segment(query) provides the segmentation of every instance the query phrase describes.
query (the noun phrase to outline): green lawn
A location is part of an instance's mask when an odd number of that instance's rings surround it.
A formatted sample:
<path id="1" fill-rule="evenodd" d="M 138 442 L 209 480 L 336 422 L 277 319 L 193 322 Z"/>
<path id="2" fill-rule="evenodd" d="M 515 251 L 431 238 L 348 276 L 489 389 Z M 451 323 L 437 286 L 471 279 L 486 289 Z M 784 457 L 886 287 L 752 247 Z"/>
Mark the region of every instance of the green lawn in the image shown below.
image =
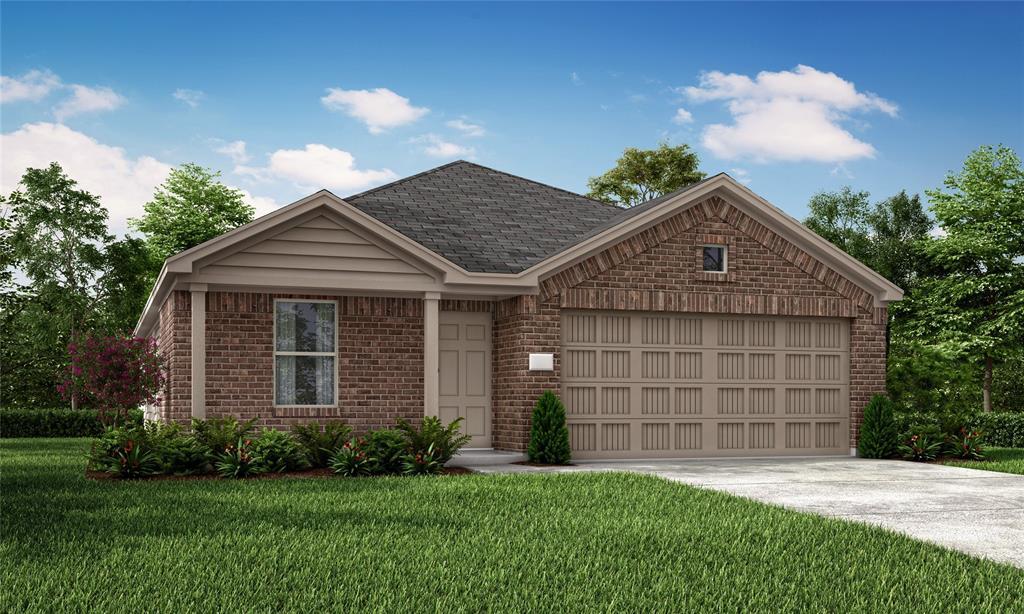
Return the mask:
<path id="1" fill-rule="evenodd" d="M 1024 571 L 951 552 L 874 528 L 792 512 L 648 477 L 623 474 L 582 474 L 359 479 L 324 478 L 239 481 L 90 482 L 82 476 L 86 440 L 0 440 L 0 610 L 183 611 L 582 611 L 712 610 L 717 611 L 1020 611 Z"/>
<path id="2" fill-rule="evenodd" d="M 1024 449 L 1018 448 L 987 448 L 984 452 L 987 458 L 982 461 L 958 460 L 949 460 L 943 462 L 945 464 L 984 470 L 1024 475 Z"/>

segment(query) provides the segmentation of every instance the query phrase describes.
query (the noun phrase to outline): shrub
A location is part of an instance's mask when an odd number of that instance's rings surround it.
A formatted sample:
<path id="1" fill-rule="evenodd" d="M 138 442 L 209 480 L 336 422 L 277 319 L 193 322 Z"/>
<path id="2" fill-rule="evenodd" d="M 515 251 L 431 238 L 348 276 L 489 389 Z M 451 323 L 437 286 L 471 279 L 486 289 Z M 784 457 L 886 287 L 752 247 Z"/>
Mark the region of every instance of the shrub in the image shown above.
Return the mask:
<path id="1" fill-rule="evenodd" d="M 460 426 L 463 419 L 459 417 L 446 426 L 436 417 L 424 417 L 420 429 L 400 417 L 397 428 L 405 435 L 408 450 L 411 455 L 429 455 L 441 465 L 445 464 L 462 448 L 471 441 L 471 436 L 460 433 Z"/>
<path id="2" fill-rule="evenodd" d="M 897 430 L 902 441 L 915 434 L 927 433 L 934 439 L 943 440 L 957 435 L 963 427 L 968 429 L 976 414 L 964 412 L 939 411 L 931 413 L 917 412 L 895 412 L 894 416 L 897 426 Z"/>
<path id="3" fill-rule="evenodd" d="M 196 439 L 211 450 L 216 455 L 221 455 L 231 446 L 236 446 L 238 441 L 246 438 L 251 434 L 256 418 L 240 423 L 234 416 L 226 418 L 216 418 L 207 420 L 193 419 L 191 425 L 193 434 Z"/>
<path id="4" fill-rule="evenodd" d="M 366 443 L 364 439 L 350 440 L 341 446 L 329 459 L 329 465 L 334 472 L 340 475 L 348 477 L 357 477 L 371 475 L 374 471 L 374 463 L 365 450 Z"/>
<path id="5" fill-rule="evenodd" d="M 532 417 L 531 437 L 528 446 L 528 457 L 531 462 L 547 464 L 567 464 L 571 458 L 571 451 L 564 407 L 557 395 L 550 391 L 545 391 L 537 401 Z"/>
<path id="6" fill-rule="evenodd" d="M 969 431 L 966 429 L 961 429 L 957 436 L 950 438 L 947 442 L 947 450 L 949 455 L 963 459 L 976 460 L 980 460 L 984 459 L 982 444 L 982 434 L 977 431 Z"/>
<path id="7" fill-rule="evenodd" d="M 309 468 L 309 463 L 303 449 L 295 439 L 288 433 L 273 429 L 265 429 L 252 442 L 250 449 L 253 464 L 259 468 L 261 472 L 279 472 L 299 470 Z"/>
<path id="8" fill-rule="evenodd" d="M 64 381 L 58 387 L 58 391 L 67 399 L 75 398 L 83 400 L 98 408 L 101 421 L 107 422 L 113 419 L 125 420 L 130 410 L 148 402 L 154 402 L 165 381 L 162 359 L 157 351 L 155 339 L 138 337 L 89 337 L 81 343 L 72 343 L 68 345 L 69 363 Z"/>
<path id="9" fill-rule="evenodd" d="M 403 475 L 431 475 L 440 473 L 444 463 L 440 461 L 439 457 L 435 455 L 435 451 L 432 444 L 427 449 L 414 452 L 404 455 L 402 462 L 402 471 Z"/>
<path id="10" fill-rule="evenodd" d="M 394 429 L 382 429 L 368 432 L 365 437 L 365 451 L 371 462 L 374 473 L 383 474 L 399 474 L 402 470 L 402 460 L 408 450 L 406 439 L 402 432 Z"/>
<path id="11" fill-rule="evenodd" d="M 107 429 L 94 443 L 89 455 L 89 467 L 95 470 L 104 472 L 124 478 L 139 478 L 158 474 L 161 470 L 159 459 L 149 447 L 145 430 L 137 427 Z"/>
<path id="12" fill-rule="evenodd" d="M 863 458 L 889 458 L 895 453 L 899 435 L 893 415 L 892 403 L 888 398 L 876 394 L 865 407 L 858 445 L 858 455 Z"/>
<path id="13" fill-rule="evenodd" d="M 223 453 L 219 455 L 219 461 L 215 464 L 219 474 L 226 478 L 243 478 L 262 473 L 263 469 L 254 460 L 251 448 L 253 442 L 249 439 L 239 438 L 236 443 L 227 445 Z"/>
<path id="14" fill-rule="evenodd" d="M 979 430 L 984 433 L 986 443 L 993 447 L 1007 447 L 1024 448 L 1024 413 L 996 412 L 992 413 L 983 413 L 973 416 L 967 425 L 970 430 Z"/>
<path id="15" fill-rule="evenodd" d="M 192 475 L 208 473 L 213 469 L 212 463 L 213 455 L 211 450 L 192 436 L 184 432 L 181 426 L 175 423 L 167 424 L 156 422 L 148 422 L 144 429 L 147 445 L 157 457 L 160 467 L 160 473 L 175 475 Z"/>
<path id="16" fill-rule="evenodd" d="M 75 410 L 59 408 L 49 409 L 6 409 L 0 410 L 0 436 L 8 438 L 25 437 L 92 437 L 100 435 L 104 429 L 103 424 L 99 421 L 97 411 L 93 410 Z"/>
<path id="17" fill-rule="evenodd" d="M 905 443 L 900 445 L 898 449 L 904 459 L 922 462 L 935 460 L 942 451 L 943 447 L 942 439 L 937 441 L 924 434 L 914 434 Z"/>
<path id="18" fill-rule="evenodd" d="M 325 423 L 322 430 L 318 422 L 314 422 L 304 425 L 295 424 L 292 429 L 293 436 L 303 449 L 311 466 L 316 467 L 326 467 L 331 455 L 344 444 L 351 434 L 351 427 L 339 421 L 332 421 Z"/>

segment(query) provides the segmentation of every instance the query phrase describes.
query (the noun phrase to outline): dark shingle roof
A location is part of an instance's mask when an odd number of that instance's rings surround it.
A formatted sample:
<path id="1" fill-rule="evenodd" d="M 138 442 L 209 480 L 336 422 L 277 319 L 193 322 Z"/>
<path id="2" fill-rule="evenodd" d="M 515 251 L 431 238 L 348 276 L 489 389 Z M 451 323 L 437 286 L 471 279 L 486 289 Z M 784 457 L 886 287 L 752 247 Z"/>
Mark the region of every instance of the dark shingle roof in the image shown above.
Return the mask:
<path id="1" fill-rule="evenodd" d="M 625 213 L 622 209 L 566 191 L 465 161 L 458 161 L 346 198 L 347 202 L 469 271 L 493 273 L 517 273 L 580 241 L 593 231 Z"/>

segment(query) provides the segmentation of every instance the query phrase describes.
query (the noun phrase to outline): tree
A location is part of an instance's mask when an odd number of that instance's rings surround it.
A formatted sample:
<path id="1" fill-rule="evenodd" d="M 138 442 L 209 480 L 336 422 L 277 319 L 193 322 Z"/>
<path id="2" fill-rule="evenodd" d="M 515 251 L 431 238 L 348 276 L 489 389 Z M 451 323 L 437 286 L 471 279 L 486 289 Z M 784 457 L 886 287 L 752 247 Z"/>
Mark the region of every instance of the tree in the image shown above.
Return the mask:
<path id="1" fill-rule="evenodd" d="M 674 147 L 662 142 L 657 149 L 649 150 L 627 148 L 614 167 L 603 174 L 589 179 L 587 197 L 627 208 L 682 188 L 704 179 L 706 175 L 698 169 L 699 156 L 684 144 Z"/>
<path id="2" fill-rule="evenodd" d="M 836 192 L 821 192 L 814 195 L 809 202 L 810 215 L 803 222 L 807 227 L 905 290 L 909 289 L 927 264 L 923 254 L 922 242 L 926 240 L 934 224 L 925 211 L 918 195 L 910 196 L 904 191 L 871 205 L 869 192 L 855 191 L 847 186 Z"/>
<path id="3" fill-rule="evenodd" d="M 80 343 L 72 342 L 68 347 L 69 361 L 66 378 L 59 388 L 60 392 L 67 397 L 81 396 L 92 401 L 99 410 L 101 420 L 108 422 L 111 418 L 122 423 L 128 416 L 128 412 L 143 403 L 154 402 L 165 381 L 164 367 L 156 348 L 156 342 L 153 338 L 111 337 L 93 337 L 89 336 Z"/>
<path id="4" fill-rule="evenodd" d="M 196 164 L 189 163 L 172 170 L 166 181 L 157 189 L 152 200 L 144 204 L 144 216 L 128 221 L 131 227 L 143 233 L 152 258 L 150 280 L 155 280 L 160 267 L 166 258 L 218 236 L 234 228 L 252 221 L 254 214 L 254 208 L 245 203 L 243 193 L 219 182 L 220 173 L 212 171 Z"/>
<path id="5" fill-rule="evenodd" d="M 5 364 L 5 375 L 40 377 L 55 381 L 58 373 L 51 371 L 60 361 L 60 350 L 91 325 L 95 311 L 95 297 L 92 288 L 104 262 L 102 247 L 110 238 L 106 228 L 107 212 L 93 195 L 79 188 L 56 162 L 45 169 L 28 168 L 19 183 L 20 189 L 10 194 L 10 228 L 6 243 L 5 267 L 19 267 L 29 280 L 29 292 L 9 297 L 14 311 L 3 315 L 5 343 L 24 345 L 10 349 L 10 356 L 17 362 Z"/>
<path id="6" fill-rule="evenodd" d="M 154 269 L 159 269 L 160 264 L 155 262 L 144 240 L 134 237 L 127 237 L 107 245 L 104 254 L 104 268 L 97 285 L 100 326 L 102 330 L 115 334 L 131 334 L 142 312 L 152 286 L 151 274 Z"/>
<path id="7" fill-rule="evenodd" d="M 969 357 L 980 363 L 983 375 L 983 404 L 986 412 L 992 409 L 992 375 L 995 364 L 1019 352 L 1024 338 L 1024 174 L 1019 157 L 1010 148 L 983 146 L 968 156 L 960 173 L 948 173 L 942 189 L 926 191 L 943 234 L 927 243 L 926 252 L 940 270 L 939 275 L 921 281 L 910 303 L 900 308 L 908 314 L 907 335 L 940 344 L 961 356 Z"/>
<path id="8" fill-rule="evenodd" d="M 813 195 L 808 205 L 810 213 L 804 222 L 805 226 L 823 238 L 834 244 L 848 254 L 870 266 L 873 254 L 868 217 L 870 212 L 869 193 L 865 191 L 853 191 L 851 187 L 846 186 L 837 192 L 820 192 Z"/>

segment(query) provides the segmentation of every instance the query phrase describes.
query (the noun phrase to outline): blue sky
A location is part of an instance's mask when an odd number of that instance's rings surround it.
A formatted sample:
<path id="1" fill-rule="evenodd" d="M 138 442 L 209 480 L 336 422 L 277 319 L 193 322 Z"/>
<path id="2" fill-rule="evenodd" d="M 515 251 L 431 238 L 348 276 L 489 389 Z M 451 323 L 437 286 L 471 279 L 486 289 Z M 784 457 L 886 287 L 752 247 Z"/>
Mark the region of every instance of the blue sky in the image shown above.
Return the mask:
<path id="1" fill-rule="evenodd" d="M 25 167 L 57 160 L 110 207 L 115 231 L 134 215 L 173 165 L 193 161 L 224 171 L 224 181 L 245 191 L 262 212 L 325 186 L 342 196 L 461 157 L 575 191 L 585 191 L 586 179 L 609 168 L 625 146 L 653 147 L 661 140 L 689 143 L 700 153 L 705 172 L 727 171 L 791 214 L 803 218 L 811 194 L 848 184 L 882 198 L 903 188 L 916 193 L 935 186 L 979 144 L 1006 143 L 1024 154 L 1024 5 L 1018 3 L 706 4 L 246 4 L 3 3 L 0 30 L 2 193 L 10 191 Z"/>

